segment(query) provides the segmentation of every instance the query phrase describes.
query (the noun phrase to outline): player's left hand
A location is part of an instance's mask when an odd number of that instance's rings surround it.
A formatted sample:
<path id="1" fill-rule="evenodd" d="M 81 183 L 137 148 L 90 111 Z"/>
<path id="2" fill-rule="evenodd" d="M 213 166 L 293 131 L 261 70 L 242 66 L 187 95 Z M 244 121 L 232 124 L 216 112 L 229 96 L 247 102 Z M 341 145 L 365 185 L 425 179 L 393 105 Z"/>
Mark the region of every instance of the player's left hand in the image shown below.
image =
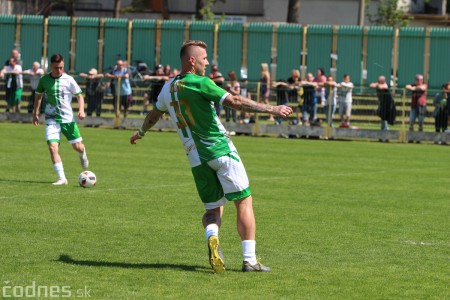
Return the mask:
<path id="1" fill-rule="evenodd" d="M 291 107 L 286 105 L 280 105 L 274 107 L 273 115 L 279 116 L 283 118 L 287 118 L 289 115 L 293 113 L 293 111 Z"/>
<path id="2" fill-rule="evenodd" d="M 84 111 L 79 111 L 78 114 L 79 119 L 82 120 L 85 118 L 85 114 Z"/>
<path id="3" fill-rule="evenodd" d="M 139 131 L 136 131 L 133 135 L 132 137 L 131 135 L 130 142 L 132 144 L 136 144 L 137 142 L 137 140 L 142 139 L 142 136 L 139 135 Z"/>

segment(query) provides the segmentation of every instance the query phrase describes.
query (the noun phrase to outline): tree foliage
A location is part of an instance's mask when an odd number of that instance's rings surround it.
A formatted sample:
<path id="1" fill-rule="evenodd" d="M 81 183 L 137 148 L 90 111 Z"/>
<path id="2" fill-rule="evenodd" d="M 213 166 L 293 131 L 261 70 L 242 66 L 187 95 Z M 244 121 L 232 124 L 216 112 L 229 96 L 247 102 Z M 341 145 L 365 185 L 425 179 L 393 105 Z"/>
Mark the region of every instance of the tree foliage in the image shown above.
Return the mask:
<path id="1" fill-rule="evenodd" d="M 389 26 L 396 27 L 400 27 L 409 26 L 409 21 L 412 19 L 407 14 L 403 8 L 398 6 L 398 0 L 380 0 L 377 10 L 377 13 L 373 15 L 368 12 L 368 7 L 369 1 L 366 2 L 366 15 L 371 22 L 377 25 Z"/>
<path id="2" fill-rule="evenodd" d="M 196 20 L 202 20 L 216 22 L 215 15 L 213 11 L 212 10 L 212 6 L 219 1 L 223 2 L 221 3 L 226 3 L 226 0 L 196 0 L 196 14 L 195 16 Z M 224 15 L 223 13 L 220 19 L 223 20 Z"/>

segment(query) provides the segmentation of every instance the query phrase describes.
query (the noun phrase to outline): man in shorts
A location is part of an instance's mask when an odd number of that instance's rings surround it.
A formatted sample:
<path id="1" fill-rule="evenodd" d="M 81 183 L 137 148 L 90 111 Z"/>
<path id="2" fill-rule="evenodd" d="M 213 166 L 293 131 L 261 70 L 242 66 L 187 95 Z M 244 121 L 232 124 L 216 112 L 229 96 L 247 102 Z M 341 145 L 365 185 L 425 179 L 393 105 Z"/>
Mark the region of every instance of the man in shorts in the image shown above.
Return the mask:
<path id="1" fill-rule="evenodd" d="M 35 126 L 39 125 L 39 112 L 43 94 L 44 92 L 47 96 L 47 103 L 45 108 L 46 130 L 46 138 L 51 157 L 58 179 L 53 185 L 68 185 L 59 151 L 61 133 L 64 135 L 72 146 L 74 150 L 78 152 L 82 168 L 87 169 L 89 165 L 85 147 L 77 125 L 75 121 L 71 104 L 73 94 L 77 97 L 79 108 L 78 115 L 79 119 L 85 119 L 84 104 L 84 100 L 81 89 L 73 78 L 64 72 L 64 59 L 62 55 L 58 54 L 53 54 L 50 60 L 50 73 L 42 76 L 39 81 L 36 91 L 36 95 L 33 114 L 33 123 Z"/>
<path id="2" fill-rule="evenodd" d="M 211 266 L 217 274 L 225 271 L 224 261 L 220 247 L 218 237 L 224 205 L 228 201 L 233 201 L 237 210 L 237 229 L 242 242 L 242 251 L 244 259 L 241 271 L 247 272 L 256 271 L 270 271 L 270 268 L 263 265 L 256 259 L 255 248 L 256 226 L 252 203 L 252 197 L 248 178 L 241 159 L 237 151 L 215 111 L 214 104 L 222 104 L 237 110 L 248 112 L 263 112 L 286 118 L 292 113 L 292 108 L 283 105 L 277 106 L 255 102 L 240 95 L 232 95 L 216 85 L 211 79 L 205 76 L 205 71 L 209 63 L 207 58 L 206 45 L 203 41 L 185 41 L 181 48 L 180 55 L 182 69 L 181 73 L 164 85 L 154 109 L 148 113 L 140 129 L 134 133 L 130 139 L 131 144 L 136 144 L 137 140 L 142 138 L 149 129 L 154 126 L 165 112 L 169 112 L 171 118 L 177 127 L 177 131 L 188 157 L 198 192 L 206 210 L 202 219 L 209 251 L 209 258 Z"/>

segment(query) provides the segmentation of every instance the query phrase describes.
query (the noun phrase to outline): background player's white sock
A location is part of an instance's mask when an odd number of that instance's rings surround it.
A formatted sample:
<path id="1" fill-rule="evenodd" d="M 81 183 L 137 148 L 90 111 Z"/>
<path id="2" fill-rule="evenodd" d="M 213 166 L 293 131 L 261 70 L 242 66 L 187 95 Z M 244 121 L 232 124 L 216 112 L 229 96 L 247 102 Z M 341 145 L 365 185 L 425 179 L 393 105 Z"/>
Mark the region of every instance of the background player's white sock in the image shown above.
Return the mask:
<path id="1" fill-rule="evenodd" d="M 62 162 L 59 162 L 54 164 L 54 168 L 56 172 L 59 179 L 66 179 L 64 172 L 64 170 Z"/>
<path id="2" fill-rule="evenodd" d="M 244 260 L 245 261 L 246 261 L 253 265 L 257 263 L 255 250 L 256 246 L 256 241 L 254 240 L 243 240 L 242 243 L 242 249 Z"/>
<path id="3" fill-rule="evenodd" d="M 206 240 L 208 240 L 210 236 L 212 236 L 214 235 L 218 237 L 218 235 L 219 229 L 217 224 L 210 224 L 206 226 L 205 230 Z"/>

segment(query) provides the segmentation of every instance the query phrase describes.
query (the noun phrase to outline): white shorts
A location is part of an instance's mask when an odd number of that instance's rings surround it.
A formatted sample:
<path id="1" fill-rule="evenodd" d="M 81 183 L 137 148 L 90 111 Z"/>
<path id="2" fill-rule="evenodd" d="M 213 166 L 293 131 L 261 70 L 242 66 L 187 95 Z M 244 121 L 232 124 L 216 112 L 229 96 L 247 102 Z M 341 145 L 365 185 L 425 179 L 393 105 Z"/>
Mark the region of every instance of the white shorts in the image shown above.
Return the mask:
<path id="1" fill-rule="evenodd" d="M 224 205 L 227 201 L 239 200 L 247 197 L 251 195 L 248 177 L 241 159 L 236 151 L 229 154 L 210 161 L 192 169 L 198 192 L 206 209 L 213 209 Z"/>
<path id="2" fill-rule="evenodd" d="M 61 138 L 61 132 L 67 138 L 70 144 L 74 144 L 83 141 L 78 128 L 77 123 L 73 122 L 71 123 L 62 123 L 64 124 L 54 123 L 46 124 L 46 128 L 45 132 L 46 138 L 47 143 L 55 142 L 59 143 Z"/>

